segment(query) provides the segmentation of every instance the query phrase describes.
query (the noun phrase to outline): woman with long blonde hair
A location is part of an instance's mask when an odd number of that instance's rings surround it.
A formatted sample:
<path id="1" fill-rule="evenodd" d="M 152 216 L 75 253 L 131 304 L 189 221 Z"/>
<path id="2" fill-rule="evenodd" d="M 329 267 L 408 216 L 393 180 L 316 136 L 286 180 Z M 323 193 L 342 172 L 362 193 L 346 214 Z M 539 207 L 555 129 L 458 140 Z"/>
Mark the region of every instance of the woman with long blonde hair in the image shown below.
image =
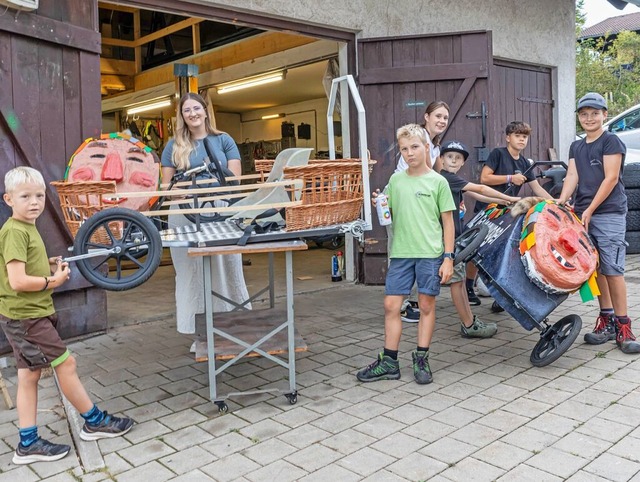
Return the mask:
<path id="1" fill-rule="evenodd" d="M 183 171 L 215 161 L 208 158 L 205 142 L 223 170 L 229 171 L 233 175 L 241 176 L 241 166 L 240 153 L 234 140 L 226 133 L 215 128 L 214 118 L 202 96 L 194 93 L 187 93 L 181 97 L 177 111 L 175 137 L 168 142 L 162 154 L 162 176 L 166 183 L 176 172 Z M 177 328 L 180 333 L 195 333 L 195 314 L 204 312 L 203 266 L 201 257 L 188 257 L 186 248 L 171 248 L 171 254 L 176 274 L 176 310 Z M 212 283 L 213 291 L 241 305 L 249 297 L 242 269 L 242 256 L 238 255 L 215 256 Z M 214 312 L 231 311 L 235 306 L 215 296 L 213 302 Z M 182 214 L 169 215 L 169 224 L 173 227 L 191 224 Z"/>

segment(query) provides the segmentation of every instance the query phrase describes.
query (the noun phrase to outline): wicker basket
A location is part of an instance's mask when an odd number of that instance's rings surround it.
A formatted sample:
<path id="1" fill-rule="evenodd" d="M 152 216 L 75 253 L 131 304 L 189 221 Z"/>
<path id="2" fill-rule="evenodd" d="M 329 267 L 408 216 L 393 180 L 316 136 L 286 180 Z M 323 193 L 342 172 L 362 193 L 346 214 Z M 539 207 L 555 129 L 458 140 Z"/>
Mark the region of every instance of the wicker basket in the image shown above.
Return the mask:
<path id="1" fill-rule="evenodd" d="M 310 161 L 310 165 L 295 167 L 288 167 L 284 169 L 284 178 L 290 180 L 300 180 L 299 185 L 289 188 L 292 199 L 300 199 L 303 205 L 286 208 L 286 231 L 295 231 L 350 222 L 358 219 L 363 205 L 362 167 L 360 161 L 346 160 L 337 161 Z"/>
<path id="2" fill-rule="evenodd" d="M 104 209 L 115 206 L 115 204 L 107 204 L 103 198 L 102 194 L 115 194 L 117 184 L 113 181 L 81 181 L 77 182 L 55 181 L 50 183 L 57 190 L 63 215 L 68 228 L 74 239 L 83 222 L 94 214 Z M 105 230 L 101 228 L 92 237 L 93 242 L 104 244 L 111 244 L 111 239 Z M 109 228 L 114 232 L 119 232 L 121 228 L 120 223 L 116 222 L 110 224 Z"/>

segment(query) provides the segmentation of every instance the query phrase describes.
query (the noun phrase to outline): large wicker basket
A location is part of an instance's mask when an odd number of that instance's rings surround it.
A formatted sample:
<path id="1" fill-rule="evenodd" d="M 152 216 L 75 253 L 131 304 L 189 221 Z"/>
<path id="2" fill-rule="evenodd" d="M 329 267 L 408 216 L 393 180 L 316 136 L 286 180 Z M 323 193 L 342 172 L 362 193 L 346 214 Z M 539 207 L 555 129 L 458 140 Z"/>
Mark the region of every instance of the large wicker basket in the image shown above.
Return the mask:
<path id="1" fill-rule="evenodd" d="M 335 161 L 310 161 L 310 165 L 295 167 L 285 167 L 284 172 L 284 178 L 290 180 L 294 179 L 302 181 L 297 185 L 289 188 L 292 199 L 301 199 L 302 205 L 286 208 L 286 231 L 295 231 L 344 223 L 356 220 L 360 215 L 364 199 L 362 181 L 362 168 L 360 160 L 339 160 Z"/>
<path id="2" fill-rule="evenodd" d="M 114 194 L 116 191 L 116 183 L 113 181 L 76 181 L 72 182 L 60 181 L 54 181 L 50 183 L 57 190 L 63 215 L 68 228 L 74 239 L 81 225 L 92 215 L 104 209 L 115 206 L 113 204 L 107 204 L 103 198 L 103 194 Z M 112 242 L 105 229 L 97 230 L 92 241 L 104 244 Z M 110 226 L 110 230 L 119 230 L 121 226 Z"/>

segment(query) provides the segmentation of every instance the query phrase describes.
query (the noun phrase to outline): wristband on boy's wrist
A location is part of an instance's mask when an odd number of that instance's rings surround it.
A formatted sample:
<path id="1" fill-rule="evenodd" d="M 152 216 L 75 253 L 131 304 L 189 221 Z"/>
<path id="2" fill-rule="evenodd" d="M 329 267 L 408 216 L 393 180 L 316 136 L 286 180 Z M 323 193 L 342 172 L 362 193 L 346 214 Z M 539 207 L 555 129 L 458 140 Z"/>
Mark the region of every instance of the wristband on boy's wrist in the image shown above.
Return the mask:
<path id="1" fill-rule="evenodd" d="M 511 183 L 512 179 L 512 175 L 508 175 L 506 176 L 507 180 L 507 183 Z"/>
<path id="2" fill-rule="evenodd" d="M 50 280 L 49 278 L 45 276 L 44 278 L 45 280 L 45 284 L 41 291 L 45 291 L 48 287 L 50 282 Z"/>

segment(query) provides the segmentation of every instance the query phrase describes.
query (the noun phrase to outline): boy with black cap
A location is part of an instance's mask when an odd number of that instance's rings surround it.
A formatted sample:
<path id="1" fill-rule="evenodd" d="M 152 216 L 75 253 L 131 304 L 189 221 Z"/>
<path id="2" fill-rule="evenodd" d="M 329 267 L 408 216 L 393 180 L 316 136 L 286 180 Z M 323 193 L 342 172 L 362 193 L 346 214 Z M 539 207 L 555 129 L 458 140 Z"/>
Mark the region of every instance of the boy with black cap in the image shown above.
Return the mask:
<path id="1" fill-rule="evenodd" d="M 583 96 L 578 102 L 576 111 L 580 123 L 586 134 L 584 138 L 572 143 L 569 154 L 569 164 L 562 191 L 558 203 L 566 203 L 577 188 L 574 200 L 574 208 L 598 249 L 600 255 L 597 282 L 601 294 L 598 298 L 600 310 L 593 332 L 586 334 L 584 339 L 587 344 L 598 345 L 614 339 L 623 353 L 640 353 L 640 346 L 631 330 L 631 323 L 627 310 L 627 291 L 624 278 L 626 247 L 625 236 L 626 227 L 627 197 L 621 180 L 626 152 L 625 144 L 614 134 L 604 129 L 603 124 L 607 116 L 607 102 L 600 94 L 592 92 Z"/>
<path id="2" fill-rule="evenodd" d="M 470 154 L 465 145 L 457 141 L 448 141 L 441 146 L 440 157 L 442 167 L 440 174 L 447 180 L 453 196 L 455 205 L 454 218 L 455 233 L 456 237 L 461 236 L 463 229 L 463 219 L 465 211 L 463 196 L 463 192 L 467 192 L 477 200 L 489 203 L 494 202 L 504 204 L 508 204 L 518 201 L 519 198 L 506 195 L 486 185 L 469 182 L 458 176 L 457 172 L 461 169 Z M 459 263 L 454 269 L 454 274 L 448 283 L 451 290 L 451 297 L 461 321 L 461 333 L 463 337 L 490 338 L 497 332 L 497 325 L 493 323 L 484 323 L 476 316 L 472 314 L 464 282 L 465 278 L 465 263 Z"/>

